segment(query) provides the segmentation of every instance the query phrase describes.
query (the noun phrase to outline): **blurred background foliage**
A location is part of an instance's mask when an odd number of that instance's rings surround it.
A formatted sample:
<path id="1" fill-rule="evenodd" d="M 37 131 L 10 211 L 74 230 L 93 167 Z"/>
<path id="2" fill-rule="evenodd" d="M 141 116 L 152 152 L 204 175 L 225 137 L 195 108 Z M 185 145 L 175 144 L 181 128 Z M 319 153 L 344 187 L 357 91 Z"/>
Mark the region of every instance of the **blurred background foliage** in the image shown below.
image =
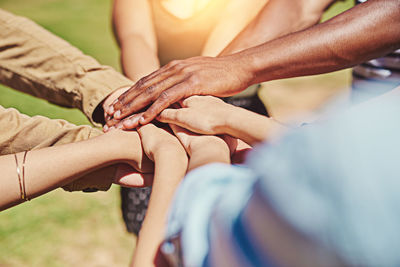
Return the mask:
<path id="1" fill-rule="evenodd" d="M 0 213 L 0 266 L 100 266 L 127 266 L 134 247 L 134 237 L 125 232 L 120 213 L 119 187 L 113 186 L 109 192 L 92 194 L 76 193 L 66 193 L 59 189 L 30 202 Z M 0 0 L 0 8 L 28 17 L 50 31 L 66 40 L 102 63 L 119 69 L 119 53 L 112 36 L 110 17 L 112 1 L 105 0 Z M 336 93 L 347 90 L 349 81 L 349 70 L 328 74 L 273 82 L 263 85 L 261 96 L 273 115 L 283 120 L 299 112 L 315 109 Z M 2 86 L 0 86 L 0 106 L 17 108 L 20 112 L 30 115 L 42 115 L 52 118 L 65 119 L 76 124 L 90 124 L 79 110 L 58 107 L 47 102 Z M 326 19 L 352 6 L 354 0 L 346 0 L 335 5 L 323 16 Z"/>

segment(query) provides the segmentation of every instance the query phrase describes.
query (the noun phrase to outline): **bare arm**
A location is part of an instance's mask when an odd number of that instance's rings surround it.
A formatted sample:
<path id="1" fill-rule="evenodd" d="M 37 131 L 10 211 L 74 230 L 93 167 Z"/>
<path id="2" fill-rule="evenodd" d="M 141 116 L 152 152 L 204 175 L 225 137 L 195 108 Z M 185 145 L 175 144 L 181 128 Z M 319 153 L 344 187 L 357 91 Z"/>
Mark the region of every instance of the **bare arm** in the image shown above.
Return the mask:
<path id="1" fill-rule="evenodd" d="M 217 98 L 209 96 L 193 96 L 182 101 L 182 108 L 176 109 L 166 109 L 158 116 L 158 120 L 165 123 L 175 124 L 196 133 L 209 135 L 222 134 L 228 134 L 245 142 L 250 145 L 254 145 L 268 139 L 274 135 L 286 130 L 286 127 L 272 119 L 241 108 L 228 104 Z"/>
<path id="2" fill-rule="evenodd" d="M 248 57 L 254 77 L 252 82 L 265 81 L 300 76 L 324 73 L 350 67 L 370 59 L 392 52 L 400 46 L 400 3 L 396 0 L 370 0 L 324 23 L 315 26 L 307 30 L 295 33 L 239 53 L 240 57 Z"/>
<path id="3" fill-rule="evenodd" d="M 56 188 L 67 184 L 87 173 L 108 165 L 125 162 L 137 169 L 141 168 L 143 154 L 138 134 L 134 132 L 130 133 L 114 131 L 85 141 L 31 151 L 26 156 L 25 168 L 23 165 L 23 153 L 18 153 L 17 156 L 21 177 L 24 176 L 26 192 L 29 199 L 33 198 L 43 194 Z M 16 162 L 13 155 L 0 156 L 0 167 L 2 170 L 0 193 L 0 210 L 6 209 L 22 202 L 17 172 Z M 122 184 L 128 185 L 132 182 L 135 183 L 139 176 L 134 173 L 130 176 L 125 173 L 123 179 Z M 125 149 L 128 145 L 129 149 Z M 23 168 L 25 175 L 23 175 Z M 131 179 L 135 181 L 129 181 Z"/>
<path id="4" fill-rule="evenodd" d="M 167 213 L 175 191 L 179 183 L 186 173 L 188 160 L 185 151 L 177 139 L 173 135 L 162 129 L 158 128 L 151 123 L 138 129 L 141 138 L 144 151 L 155 164 L 155 170 L 152 191 L 146 216 L 139 234 L 138 242 L 133 256 L 132 266 L 160 266 L 163 262 L 158 250 L 161 243 L 164 237 L 164 232 L 167 217 Z"/>
<path id="5" fill-rule="evenodd" d="M 134 81 L 138 81 L 142 77 L 154 71 L 160 67 L 157 55 L 157 44 L 156 37 L 152 20 L 152 14 L 150 5 L 148 0 L 114 0 L 113 13 L 113 19 L 114 33 L 121 50 L 121 63 L 125 75 Z"/>
<path id="6" fill-rule="evenodd" d="M 319 22 L 322 14 L 328 5 L 336 0 L 300 0 L 296 1 L 290 0 L 270 0 L 253 20 L 219 55 L 228 55 L 252 47 L 256 46 L 290 33 L 305 29 Z"/>
<path id="7" fill-rule="evenodd" d="M 252 84 L 277 79 L 324 73 L 349 67 L 370 59 L 389 53 L 400 46 L 400 4 L 398 0 L 371 0 L 361 4 L 326 22 L 312 27 L 306 30 L 287 35 L 259 46 L 231 55 L 217 58 L 199 57 L 171 63 L 143 79 L 120 97 L 109 113 L 120 111 L 113 116 L 121 119 L 153 102 L 152 106 L 145 112 L 139 122 L 144 125 L 155 118 L 160 112 L 171 104 L 189 96 L 207 94 L 217 96 L 226 96 L 235 94 L 243 90 Z"/>
<path id="8" fill-rule="evenodd" d="M 188 167 L 188 171 L 192 170 L 198 167 L 211 163 L 217 162 L 231 164 L 230 155 L 230 149 L 228 145 L 222 138 L 212 135 L 199 135 L 195 133 L 189 131 L 174 124 L 170 124 L 171 128 L 185 149 L 188 154 L 190 158 Z"/>

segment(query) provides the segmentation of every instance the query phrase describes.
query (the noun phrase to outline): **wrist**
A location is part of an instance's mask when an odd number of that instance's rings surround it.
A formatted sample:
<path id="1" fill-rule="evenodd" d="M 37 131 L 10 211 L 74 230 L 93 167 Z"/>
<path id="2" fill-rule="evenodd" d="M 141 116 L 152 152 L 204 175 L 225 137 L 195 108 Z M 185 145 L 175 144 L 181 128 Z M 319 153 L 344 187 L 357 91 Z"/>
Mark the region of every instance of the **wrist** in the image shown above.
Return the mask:
<path id="1" fill-rule="evenodd" d="M 133 161 L 139 164 L 143 155 L 141 143 L 138 133 L 134 131 L 129 131 L 113 130 L 100 136 L 106 140 L 104 140 L 101 145 L 103 147 L 107 149 L 105 153 L 109 160 L 118 162 L 123 161 Z"/>
<path id="2" fill-rule="evenodd" d="M 225 144 L 226 148 L 220 149 L 218 147 L 210 148 L 205 148 L 204 146 L 201 148 L 192 152 L 191 154 L 189 163 L 188 170 L 189 171 L 207 164 L 214 163 L 221 163 L 230 164 L 230 155 L 229 150 Z"/>
<path id="3" fill-rule="evenodd" d="M 205 156 L 208 160 L 213 162 L 217 161 L 229 163 L 230 159 L 230 151 L 228 146 L 224 140 L 218 137 L 214 136 L 201 136 L 202 140 L 201 142 L 191 142 L 189 146 L 188 152 L 191 158 L 197 157 L 201 156 L 201 157 Z"/>
<path id="4" fill-rule="evenodd" d="M 238 107 L 235 106 L 224 102 L 220 104 L 223 105 L 218 113 L 218 117 L 215 117 L 217 121 L 214 126 L 213 129 L 214 134 L 229 134 L 231 131 L 231 129 L 234 125 L 236 114 Z"/>
<path id="5" fill-rule="evenodd" d="M 217 135 L 218 134 L 227 134 L 236 137 L 236 130 L 239 126 L 243 127 L 243 124 L 246 120 L 241 119 L 243 109 L 239 107 L 227 103 L 223 103 L 227 106 L 226 107 L 220 117 L 221 121 L 218 126 L 216 130 Z"/>
<path id="6" fill-rule="evenodd" d="M 259 63 L 260 59 L 258 54 L 257 56 L 257 49 L 252 48 L 248 48 L 237 53 L 231 55 L 235 63 L 235 67 L 240 71 L 241 75 L 240 79 L 242 80 L 244 88 L 246 88 L 256 83 L 257 83 L 257 76 L 260 72 Z"/>

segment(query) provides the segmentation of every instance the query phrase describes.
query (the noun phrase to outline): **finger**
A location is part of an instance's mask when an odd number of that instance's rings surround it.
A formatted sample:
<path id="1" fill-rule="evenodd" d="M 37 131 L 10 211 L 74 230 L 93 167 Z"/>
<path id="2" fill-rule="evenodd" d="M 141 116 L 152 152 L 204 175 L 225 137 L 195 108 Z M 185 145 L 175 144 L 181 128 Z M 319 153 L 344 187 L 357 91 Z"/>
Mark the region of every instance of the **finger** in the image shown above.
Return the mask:
<path id="1" fill-rule="evenodd" d="M 202 96 L 194 95 L 189 97 L 188 97 L 182 100 L 181 102 L 181 106 L 184 107 L 189 107 L 194 103 L 203 97 L 205 96 Z"/>
<path id="2" fill-rule="evenodd" d="M 110 107 L 112 107 L 111 105 L 121 94 L 130 89 L 131 86 L 123 87 L 115 90 L 105 98 L 103 103 L 102 105 L 105 112 L 106 113 L 110 115 L 112 115 L 113 112 L 111 112 Z"/>
<path id="3" fill-rule="evenodd" d="M 177 125 L 173 124 L 169 124 L 170 127 L 186 151 L 189 145 L 189 136 L 192 135 L 193 135 L 193 133 Z"/>
<path id="4" fill-rule="evenodd" d="M 175 62 L 171 62 L 165 66 L 142 78 L 137 82 L 128 90 L 119 96 L 112 104 L 108 110 L 113 114 L 117 111 L 122 109 L 126 104 L 130 102 L 138 96 L 150 88 L 154 85 L 161 82 L 166 79 L 173 75 L 173 68 L 176 64 Z"/>
<path id="5" fill-rule="evenodd" d="M 203 130 L 195 126 L 196 125 L 194 119 L 196 114 L 188 108 L 181 108 L 179 109 L 166 109 L 161 112 L 157 117 L 157 119 L 161 122 L 166 123 L 173 124 L 186 129 L 194 133 L 201 134 L 210 134 L 210 133 L 206 131 L 201 131 Z"/>
<path id="6" fill-rule="evenodd" d="M 139 89 L 141 92 L 128 102 L 121 105 L 121 108 L 114 113 L 114 118 L 121 119 L 147 106 L 153 101 L 161 96 L 165 91 L 174 86 L 182 82 L 183 76 L 181 75 L 173 75 L 171 76 L 159 81 L 159 82 L 151 85 L 147 87 L 143 90 Z"/>
<path id="7" fill-rule="evenodd" d="M 150 74 L 146 76 L 145 76 L 139 80 L 128 90 L 120 95 L 110 106 L 111 111 L 109 111 L 113 113 L 117 110 L 121 109 L 121 108 L 125 103 L 129 102 L 140 94 L 143 90 L 162 79 L 169 76 L 166 72 L 168 70 L 164 67 L 162 67 Z"/>
<path id="8" fill-rule="evenodd" d="M 109 128 L 113 126 L 116 127 L 114 126 L 120 122 L 120 120 L 118 119 L 113 118 L 107 121 L 105 126 L 102 128 L 105 129 L 107 125 L 108 129 Z"/>
<path id="9" fill-rule="evenodd" d="M 172 123 L 176 124 L 177 123 L 178 113 L 182 110 L 180 109 L 175 109 L 169 108 L 164 110 L 157 116 L 157 120 L 164 123 Z"/>
<path id="10" fill-rule="evenodd" d="M 186 91 L 188 90 L 188 86 L 185 81 L 176 85 L 165 91 L 164 90 L 146 112 L 145 111 L 142 117 L 139 122 L 143 125 L 148 123 L 152 121 L 159 113 L 172 104 L 185 97 L 187 93 Z"/>
<path id="11" fill-rule="evenodd" d="M 104 112 L 104 116 L 105 122 L 106 122 L 112 118 L 113 117 L 108 114 L 109 113 Z"/>
<path id="12" fill-rule="evenodd" d="M 126 118 L 120 122 L 124 130 L 125 129 L 132 129 L 136 128 L 139 124 L 139 120 L 141 117 L 143 113 L 144 112 L 136 114 L 135 114 Z"/>

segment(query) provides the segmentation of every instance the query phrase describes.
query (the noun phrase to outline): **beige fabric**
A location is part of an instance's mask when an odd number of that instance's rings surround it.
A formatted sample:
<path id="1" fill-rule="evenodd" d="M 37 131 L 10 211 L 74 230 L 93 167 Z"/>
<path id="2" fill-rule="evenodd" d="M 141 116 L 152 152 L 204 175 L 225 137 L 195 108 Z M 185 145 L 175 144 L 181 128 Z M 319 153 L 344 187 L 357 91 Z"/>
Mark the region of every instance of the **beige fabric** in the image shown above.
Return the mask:
<path id="1" fill-rule="evenodd" d="M 0 9 L 0 82 L 13 88 L 47 100 L 59 105 L 81 109 L 92 122 L 96 123 L 94 113 L 96 108 L 108 94 L 116 89 L 131 85 L 131 81 L 109 67 L 101 65 L 94 59 L 85 55 L 65 41 L 55 36 L 28 19 L 19 17 Z M 62 120 L 53 120 L 40 116 L 31 117 L 21 114 L 14 109 L 6 109 L 0 106 L 0 155 L 2 155 L 85 140 L 101 134 L 101 132 L 88 126 L 76 126 Z M 106 190 L 110 187 L 112 178 L 115 172 L 115 167 L 108 167 L 86 176 L 63 188 L 69 191 L 91 188 Z M 100 110 L 99 119 L 104 115 Z"/>
<path id="2" fill-rule="evenodd" d="M 2 129 L 0 136 L 0 155 L 12 154 L 19 152 L 32 150 L 75 142 L 88 139 L 100 135 L 100 131 L 89 126 L 76 126 L 63 120 L 52 120 L 45 117 L 39 116 L 30 117 L 20 113 L 16 110 L 12 108 L 6 109 L 0 106 L 0 129 Z M 74 182 L 63 187 L 66 191 L 78 191 L 90 188 L 107 191 L 111 185 L 116 169 L 115 167 L 110 166 L 91 173 Z"/>
<path id="3" fill-rule="evenodd" d="M 77 108 L 83 111 L 94 124 L 93 115 L 94 110 L 104 98 L 114 90 L 126 86 L 132 85 L 131 81 L 110 67 L 101 65 L 94 59 L 86 55 L 65 41 L 53 35 L 27 18 L 19 17 L 0 9 L 0 82 L 13 88 L 47 100 L 58 105 Z"/>

